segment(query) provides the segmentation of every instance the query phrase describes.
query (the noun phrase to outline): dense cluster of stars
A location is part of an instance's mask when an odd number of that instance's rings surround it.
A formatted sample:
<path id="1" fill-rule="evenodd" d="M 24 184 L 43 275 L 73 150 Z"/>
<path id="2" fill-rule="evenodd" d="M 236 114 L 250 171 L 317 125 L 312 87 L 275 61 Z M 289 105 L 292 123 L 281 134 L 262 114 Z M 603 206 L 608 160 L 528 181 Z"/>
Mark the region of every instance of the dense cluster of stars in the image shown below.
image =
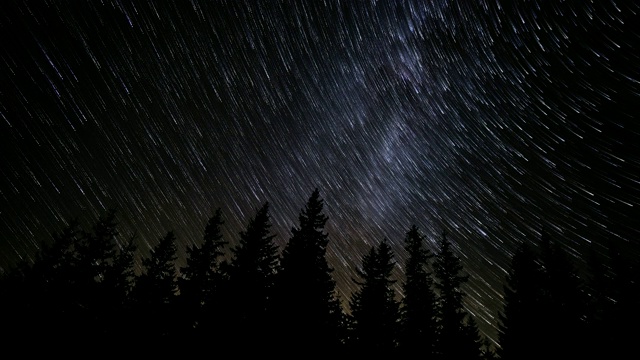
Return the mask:
<path id="1" fill-rule="evenodd" d="M 27 259 L 69 219 L 78 218 L 87 226 L 109 208 L 117 208 L 123 235 L 136 234 L 145 252 L 169 230 L 176 231 L 182 255 L 187 245 L 201 240 L 206 221 L 219 206 L 225 217 L 225 236 L 233 244 L 256 209 L 269 200 L 275 239 L 284 246 L 309 195 L 317 186 L 325 203 L 330 243 L 329 257 L 344 300 L 355 285 L 351 280 L 364 252 L 384 238 L 391 240 L 401 272 L 404 233 L 415 223 L 428 237 L 432 251 L 442 231 L 448 232 L 470 276 L 467 304 L 484 332 L 494 339 L 503 281 L 511 255 L 519 241 L 536 242 L 543 231 L 564 245 L 579 262 L 588 247 L 614 240 L 637 256 L 640 213 L 639 33 L 632 30 L 639 17 L 640 5 L 632 1 L 442 1 L 231 1 L 123 2 L 117 1 L 3 2 L 0 6 L 1 49 L 0 158 L 0 265 L 6 270 L 19 259 Z"/>

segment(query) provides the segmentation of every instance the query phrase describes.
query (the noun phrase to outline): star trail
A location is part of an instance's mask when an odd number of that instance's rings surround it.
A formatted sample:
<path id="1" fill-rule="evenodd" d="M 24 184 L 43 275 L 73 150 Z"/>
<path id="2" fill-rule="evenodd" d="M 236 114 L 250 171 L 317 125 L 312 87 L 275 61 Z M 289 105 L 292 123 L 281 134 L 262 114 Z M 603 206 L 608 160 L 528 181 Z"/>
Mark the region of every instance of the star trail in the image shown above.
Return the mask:
<path id="1" fill-rule="evenodd" d="M 415 223 L 427 236 L 434 251 L 440 233 L 446 229 L 470 276 L 467 305 L 485 334 L 494 340 L 504 278 L 511 255 L 520 241 L 536 242 L 544 230 L 561 243 L 578 262 L 589 247 L 615 240 L 637 259 L 640 215 L 640 70 L 639 33 L 635 31 L 640 5 L 633 1 L 191 1 L 170 2 L 70 1 L 5 1 L 0 5 L 1 47 L 0 150 L 0 266 L 6 270 L 19 260 L 30 259 L 41 244 L 73 217 L 87 225 L 110 208 L 117 208 L 122 234 L 137 234 L 143 251 L 147 251 L 169 230 L 175 230 L 182 256 L 187 245 L 200 241 L 207 220 L 219 206 L 223 211 L 225 236 L 233 245 L 251 215 L 269 200 L 276 242 L 284 246 L 310 193 L 317 187 L 325 202 L 330 262 L 344 300 L 353 289 L 352 276 L 368 247 L 388 237 L 401 270 L 404 233 Z"/>

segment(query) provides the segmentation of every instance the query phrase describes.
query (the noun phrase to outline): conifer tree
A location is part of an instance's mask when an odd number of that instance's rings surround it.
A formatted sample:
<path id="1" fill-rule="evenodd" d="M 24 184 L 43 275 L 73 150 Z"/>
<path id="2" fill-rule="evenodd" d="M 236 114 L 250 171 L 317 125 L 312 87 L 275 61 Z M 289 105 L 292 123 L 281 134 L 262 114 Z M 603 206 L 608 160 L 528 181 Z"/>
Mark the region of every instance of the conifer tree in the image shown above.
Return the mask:
<path id="1" fill-rule="evenodd" d="M 327 261 L 326 254 L 328 243 L 328 235 L 324 229 L 328 218 L 323 212 L 324 201 L 320 198 L 319 190 L 315 189 L 307 201 L 306 206 L 299 214 L 299 226 L 292 228 L 292 235 L 281 254 L 281 268 L 276 280 L 275 292 L 271 310 L 273 315 L 277 317 L 278 328 L 280 332 L 278 336 L 306 349 L 311 353 L 320 351 L 327 352 L 340 345 L 342 310 L 336 290 L 336 284 L 332 276 L 332 269 Z"/>
<path id="2" fill-rule="evenodd" d="M 499 315 L 498 331 L 500 348 L 498 350 L 498 354 L 501 359 L 507 360 L 512 359 L 539 358 L 543 357 L 541 344 L 545 343 L 544 338 L 545 330 L 544 315 L 540 306 L 542 272 L 537 255 L 528 243 L 522 242 L 512 257 L 504 288 L 504 300 L 503 309 Z"/>
<path id="3" fill-rule="evenodd" d="M 466 359 L 482 359 L 488 354 L 485 350 L 485 338 L 481 335 L 476 321 L 471 313 L 467 313 L 464 319 L 462 330 L 462 337 L 459 342 L 458 357 Z"/>
<path id="4" fill-rule="evenodd" d="M 483 360 L 494 360 L 499 359 L 499 357 L 496 351 L 496 346 L 490 341 L 488 337 L 482 335 L 481 354 L 480 358 Z"/>
<path id="5" fill-rule="evenodd" d="M 270 230 L 271 226 L 269 210 L 269 203 L 265 202 L 261 208 L 257 210 L 255 216 L 250 219 L 246 229 L 240 233 L 240 243 L 232 249 L 232 258 L 228 269 L 229 285 L 227 292 L 230 296 L 228 311 L 233 317 L 231 333 L 237 339 L 232 339 L 247 344 L 259 344 L 267 339 L 271 324 L 269 322 L 267 316 L 268 302 L 271 296 L 279 263 L 279 255 L 277 246 L 274 241 L 275 234 L 271 234 Z"/>
<path id="6" fill-rule="evenodd" d="M 544 321 L 553 326 L 547 326 L 545 333 L 545 342 L 558 356 L 569 356 L 586 355 L 581 353 L 582 348 L 581 344 L 584 334 L 584 326 L 582 319 L 584 312 L 584 303 L 581 293 L 581 282 L 576 269 L 563 248 L 557 243 L 551 240 L 546 233 L 543 233 L 541 239 L 540 256 L 539 256 L 542 272 L 540 287 L 542 292 L 539 304 L 540 308 L 539 314 Z"/>
<path id="7" fill-rule="evenodd" d="M 405 266 L 405 280 L 402 287 L 403 296 L 401 304 L 401 329 L 399 345 L 404 354 L 412 354 L 418 351 L 428 357 L 434 354 L 437 337 L 437 326 L 436 295 L 434 291 L 430 260 L 433 256 L 430 250 L 426 248 L 425 239 L 423 235 L 416 226 L 412 225 L 405 235 L 405 248 L 407 255 Z"/>
<path id="8" fill-rule="evenodd" d="M 116 306 L 128 306 L 130 302 L 129 296 L 134 287 L 135 277 L 135 257 L 137 250 L 136 237 L 134 235 L 125 243 L 120 246 L 113 260 L 113 265 L 106 270 L 104 283 L 109 290 L 110 297 Z"/>
<path id="9" fill-rule="evenodd" d="M 22 260 L 0 276 L 0 307 L 4 314 L 13 314 L 13 316 L 4 316 L 2 323 L 5 333 L 3 340 L 6 344 L 14 344 L 24 339 L 29 335 L 34 339 L 39 339 L 39 332 L 42 328 L 42 324 L 35 321 L 37 312 L 34 296 L 36 292 L 33 285 L 36 282 L 30 281 L 31 269 L 31 265 L 27 260 Z"/>
<path id="10" fill-rule="evenodd" d="M 152 249 L 149 257 L 143 259 L 142 263 L 144 270 L 136 285 L 140 299 L 147 304 L 166 304 L 171 303 L 177 292 L 177 273 L 175 265 L 177 258 L 176 237 L 173 231 L 169 231 Z"/>
<path id="11" fill-rule="evenodd" d="M 116 212 L 114 209 L 109 209 L 107 213 L 99 218 L 92 228 L 92 232 L 85 234 L 76 250 L 78 253 L 78 269 L 82 274 L 84 280 L 89 284 L 99 283 L 103 281 L 106 273 L 113 264 L 113 260 L 117 252 L 117 246 L 116 239 L 119 234 L 117 227 Z"/>
<path id="12" fill-rule="evenodd" d="M 199 333 L 207 332 L 202 327 L 209 327 L 214 320 L 214 312 L 219 311 L 219 301 L 223 277 L 220 268 L 225 254 L 224 249 L 228 242 L 223 239 L 222 230 L 223 221 L 221 209 L 219 207 L 209 219 L 204 230 L 203 240 L 200 246 L 193 244 L 188 247 L 186 253 L 186 265 L 180 269 L 181 276 L 178 280 L 179 293 L 179 304 L 184 334 L 187 338 Z"/>
<path id="13" fill-rule="evenodd" d="M 392 355 L 397 345 L 399 314 L 399 305 L 395 297 L 395 292 L 392 286 L 396 282 L 392 278 L 392 273 L 396 264 L 393 259 L 394 255 L 386 237 L 377 246 L 372 246 L 367 254 L 363 257 L 361 267 L 357 271 L 361 280 L 354 280 L 359 287 L 353 294 L 350 300 L 350 306 L 353 323 L 352 347 L 357 355 Z"/>
<path id="14" fill-rule="evenodd" d="M 72 220 L 62 231 L 53 235 L 53 242 L 49 245 L 43 245 L 43 249 L 38 253 L 35 261 L 28 274 L 29 281 L 33 281 L 34 289 L 44 296 L 49 298 L 48 303 L 61 309 L 64 303 L 69 303 L 72 295 L 75 291 L 73 290 L 77 282 L 77 249 L 80 242 L 84 238 L 84 234 L 77 220 Z M 56 300 L 61 302 L 56 305 Z"/>
<path id="15" fill-rule="evenodd" d="M 111 320 L 115 292 L 119 290 L 112 287 L 117 279 L 107 278 L 113 276 L 119 276 L 114 268 L 116 256 L 118 255 L 118 245 L 117 241 L 119 236 L 118 226 L 115 209 L 109 209 L 104 215 L 100 216 L 92 227 L 92 232 L 85 232 L 76 247 L 75 282 L 74 302 L 79 305 L 77 311 L 71 314 L 69 318 L 76 317 L 73 327 L 78 330 L 76 336 L 79 341 L 88 342 L 102 341 L 107 327 L 106 322 Z"/>
<path id="16" fill-rule="evenodd" d="M 166 338 L 170 335 L 176 324 L 174 309 L 176 295 L 178 290 L 177 281 L 177 271 L 175 263 L 177 256 L 176 237 L 173 231 L 169 231 L 152 249 L 149 257 L 143 259 L 142 263 L 144 270 L 137 280 L 134 289 L 136 307 L 135 311 L 139 312 L 140 324 L 139 335 L 152 341 L 154 345 L 162 345 L 161 339 Z"/>
<path id="17" fill-rule="evenodd" d="M 70 330 L 65 318 L 66 314 L 77 311 L 73 295 L 76 287 L 74 267 L 76 263 L 76 247 L 84 235 L 78 221 L 74 219 L 66 224 L 61 231 L 53 233 L 51 242 L 42 244 L 41 249 L 35 254 L 35 258 L 32 264 L 26 262 L 22 263 L 3 279 L 3 288 L 2 299 L 3 303 L 11 312 L 12 316 L 5 317 L 5 327 L 12 330 L 6 332 L 8 345 L 12 340 L 21 341 L 25 337 L 41 340 L 47 338 L 55 341 L 66 337 Z"/>
<path id="18" fill-rule="evenodd" d="M 606 279 L 602 285 L 601 291 L 606 297 L 606 303 L 601 305 L 600 322 L 590 323 L 592 330 L 594 326 L 599 326 L 599 334 L 604 335 L 597 338 L 604 353 L 612 358 L 622 358 L 636 350 L 636 341 L 640 336 L 640 328 L 629 324 L 636 324 L 640 323 L 640 275 L 640 270 L 637 257 L 632 253 L 623 253 L 620 248 L 609 242 L 604 252 L 606 255 L 604 275 Z"/>
<path id="19" fill-rule="evenodd" d="M 120 245 L 113 261 L 113 265 L 106 270 L 104 284 L 106 295 L 104 301 L 106 305 L 102 319 L 97 325 L 102 328 L 105 333 L 104 343 L 108 343 L 112 341 L 116 341 L 131 327 L 132 305 L 131 293 L 134 287 L 136 277 L 135 270 L 135 257 L 137 250 L 136 237 L 134 235 L 129 238 L 128 242 Z"/>
<path id="20" fill-rule="evenodd" d="M 452 245 L 447 236 L 446 232 L 443 232 L 439 245 L 439 250 L 435 257 L 434 265 L 435 285 L 438 295 L 439 330 L 438 349 L 439 356 L 443 359 L 471 359 L 479 357 L 480 347 L 475 352 L 475 341 L 470 339 L 469 319 L 471 315 L 464 309 L 464 298 L 465 294 L 462 287 L 468 280 L 468 275 L 463 273 L 463 266 L 458 256 L 453 252 Z"/>
<path id="21" fill-rule="evenodd" d="M 60 233 L 54 234 L 52 243 L 44 245 L 32 266 L 23 268 L 20 273 L 24 275 L 21 294 L 28 295 L 22 306 L 29 311 L 31 333 L 34 337 L 47 338 L 53 342 L 74 340 L 89 345 L 107 341 L 108 337 L 115 329 L 119 321 L 124 319 L 124 307 L 133 277 L 133 249 L 119 249 L 117 224 L 115 210 L 111 209 L 98 219 L 89 233 L 82 230 L 77 220 L 71 221 Z M 38 329 L 38 333 L 32 329 Z"/>

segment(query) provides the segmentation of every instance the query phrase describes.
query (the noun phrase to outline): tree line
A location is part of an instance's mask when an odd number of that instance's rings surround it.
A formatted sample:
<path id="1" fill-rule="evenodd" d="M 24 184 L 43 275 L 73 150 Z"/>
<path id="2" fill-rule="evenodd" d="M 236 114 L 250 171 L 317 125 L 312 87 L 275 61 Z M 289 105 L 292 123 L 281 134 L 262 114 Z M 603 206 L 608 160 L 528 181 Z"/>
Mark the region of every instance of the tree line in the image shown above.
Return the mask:
<path id="1" fill-rule="evenodd" d="M 318 188 L 314 190 L 299 214 L 298 223 L 281 253 L 272 235 L 269 202 L 265 202 L 249 220 L 236 245 L 227 251 L 222 232 L 224 221 L 219 207 L 207 221 L 201 242 L 188 246 L 184 266 L 177 267 L 177 239 L 173 230 L 165 234 L 142 261 L 140 272 L 135 272 L 135 258 L 138 250 L 135 237 L 123 238 L 119 232 L 115 209 L 101 216 L 87 232 L 75 220 L 68 224 L 40 249 L 34 262 L 22 262 L 2 276 L 0 291 L 6 345 L 20 339 L 46 342 L 51 350 L 67 351 L 87 347 L 106 350 L 138 349 L 151 351 L 194 350 L 231 351 L 235 354 L 273 352 L 282 355 L 352 355 L 419 356 L 426 359 L 520 359 L 597 354 L 603 356 L 628 349 L 639 332 L 626 330 L 630 320 L 638 320 L 638 277 L 635 269 L 613 247 L 606 257 L 594 251 L 587 276 L 581 277 L 563 249 L 544 235 L 537 247 L 524 242 L 514 255 L 504 287 L 504 306 L 499 315 L 499 345 L 491 344 L 479 330 L 473 315 L 464 308 L 464 285 L 469 278 L 445 231 L 440 235 L 436 253 L 427 248 L 425 235 L 414 224 L 405 232 L 404 245 L 407 255 L 401 280 L 392 276 L 397 264 L 390 242 L 385 238 L 363 255 L 353 280 L 356 290 L 349 296 L 347 307 L 343 306 L 326 255 L 329 238 L 324 229 L 327 220 Z M 401 281 L 401 297 L 394 291 L 396 281 Z"/>

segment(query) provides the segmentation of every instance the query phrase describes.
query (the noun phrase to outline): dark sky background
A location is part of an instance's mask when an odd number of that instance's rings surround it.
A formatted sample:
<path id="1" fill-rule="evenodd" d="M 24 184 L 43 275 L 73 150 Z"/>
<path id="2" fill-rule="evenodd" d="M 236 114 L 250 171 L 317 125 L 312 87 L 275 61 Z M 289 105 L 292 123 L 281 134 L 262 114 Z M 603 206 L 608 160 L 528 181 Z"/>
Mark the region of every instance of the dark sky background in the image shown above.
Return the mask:
<path id="1" fill-rule="evenodd" d="M 182 256 L 187 245 L 201 240 L 207 220 L 219 206 L 225 218 L 225 236 L 233 244 L 256 209 L 269 200 L 276 241 L 284 247 L 313 188 L 319 188 L 328 218 L 329 258 L 344 301 L 354 286 L 352 279 L 364 253 L 386 236 L 392 243 L 402 265 L 404 233 L 414 223 L 427 235 L 432 251 L 441 232 L 446 229 L 470 276 L 467 304 L 484 332 L 494 339 L 504 277 L 512 252 L 520 241 L 536 243 L 544 230 L 580 263 L 587 248 L 613 242 L 634 258 L 639 258 L 640 184 L 640 84 L 639 33 L 633 30 L 639 21 L 640 2 L 631 1 L 113 1 L 4 1 L 0 3 L 0 151 L 0 267 L 6 270 L 19 259 L 30 259 L 41 244 L 73 217 L 88 226 L 108 208 L 118 208 L 122 234 L 137 234 L 143 254 L 170 230 L 176 231 Z"/>

